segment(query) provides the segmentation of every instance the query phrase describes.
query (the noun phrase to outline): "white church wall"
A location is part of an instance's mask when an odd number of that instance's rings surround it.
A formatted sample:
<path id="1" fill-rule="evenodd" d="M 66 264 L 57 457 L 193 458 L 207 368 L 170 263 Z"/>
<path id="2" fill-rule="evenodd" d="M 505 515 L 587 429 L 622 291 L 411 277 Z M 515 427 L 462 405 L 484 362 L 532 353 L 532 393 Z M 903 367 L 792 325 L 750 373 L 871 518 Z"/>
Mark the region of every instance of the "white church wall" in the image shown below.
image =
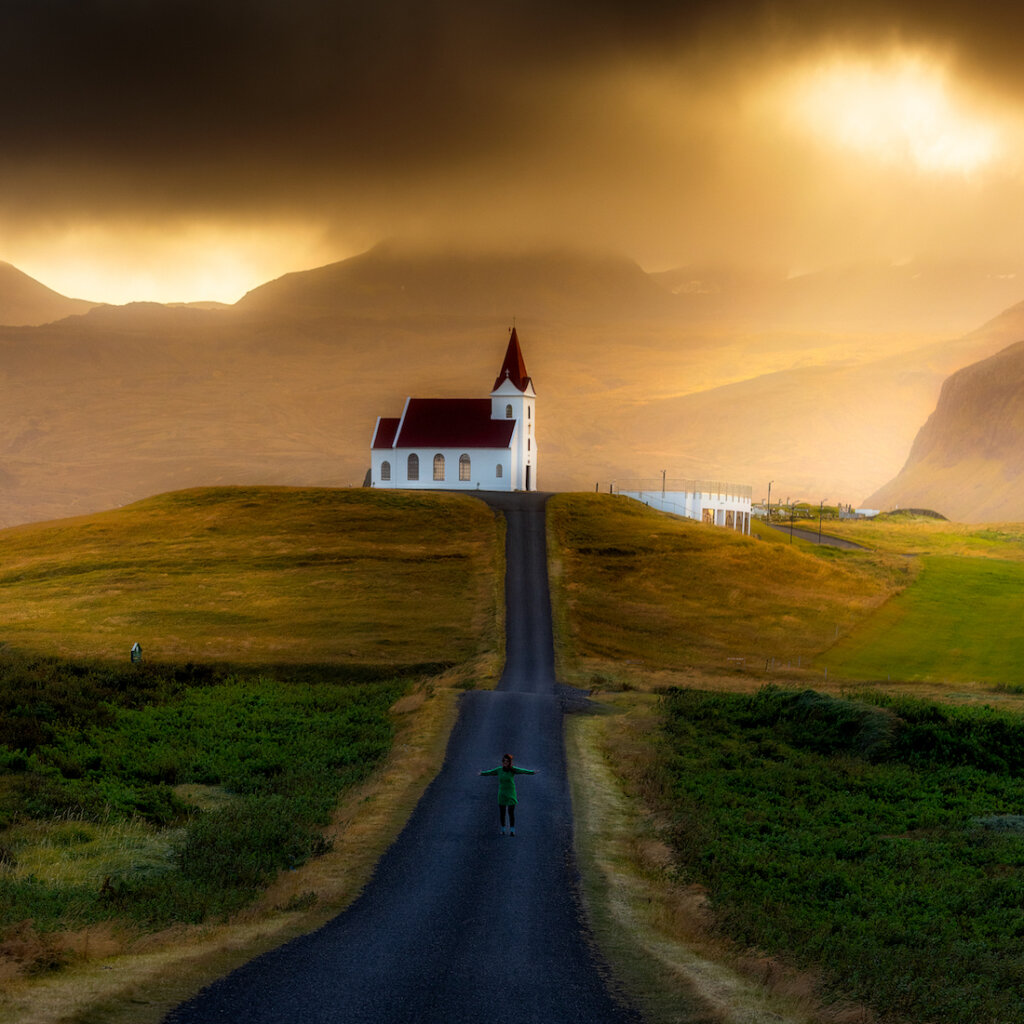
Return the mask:
<path id="1" fill-rule="evenodd" d="M 440 449 L 381 449 L 371 451 L 371 487 L 412 489 L 491 490 L 512 490 L 514 482 L 514 471 L 510 452 L 505 450 L 444 448 Z M 419 462 L 418 480 L 408 479 L 409 454 L 417 454 Z M 444 460 L 443 479 L 436 479 L 434 475 L 434 461 L 439 454 Z M 464 456 L 468 457 L 468 479 L 460 479 L 460 460 Z M 389 463 L 391 480 L 384 480 L 382 471 L 384 462 Z"/>

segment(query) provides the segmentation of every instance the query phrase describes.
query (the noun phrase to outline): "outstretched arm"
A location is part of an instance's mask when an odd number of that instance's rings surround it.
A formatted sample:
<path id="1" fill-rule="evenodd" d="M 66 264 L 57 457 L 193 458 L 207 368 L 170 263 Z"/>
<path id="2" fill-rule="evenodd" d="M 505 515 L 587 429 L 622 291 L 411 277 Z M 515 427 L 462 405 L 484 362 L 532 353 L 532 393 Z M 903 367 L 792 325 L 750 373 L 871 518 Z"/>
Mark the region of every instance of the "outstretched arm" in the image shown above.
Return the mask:
<path id="1" fill-rule="evenodd" d="M 486 776 L 495 775 L 499 772 L 500 768 L 496 767 L 489 770 L 481 770 L 479 774 L 482 776 Z"/>
<path id="2" fill-rule="evenodd" d="M 537 770 L 531 770 L 513 766 L 513 772 L 517 774 L 537 774 Z"/>

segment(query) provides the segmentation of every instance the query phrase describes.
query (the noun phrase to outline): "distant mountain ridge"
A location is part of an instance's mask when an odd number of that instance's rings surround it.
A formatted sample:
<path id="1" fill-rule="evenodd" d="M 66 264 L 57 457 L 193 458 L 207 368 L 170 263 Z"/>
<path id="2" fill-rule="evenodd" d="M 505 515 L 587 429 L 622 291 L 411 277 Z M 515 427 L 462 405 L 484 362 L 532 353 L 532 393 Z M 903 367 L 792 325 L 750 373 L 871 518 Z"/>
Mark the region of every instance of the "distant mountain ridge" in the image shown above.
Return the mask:
<path id="1" fill-rule="evenodd" d="M 36 326 L 52 322 L 68 316 L 83 313 L 94 307 L 97 303 L 66 297 L 47 287 L 8 263 L 0 261 L 0 326 Z"/>
<path id="2" fill-rule="evenodd" d="M 407 250 L 393 244 L 383 244 L 360 255 L 319 268 L 289 274 L 249 291 L 235 306 L 245 313 L 286 309 L 299 314 L 326 314 L 365 318 L 423 316 L 497 317 L 509 321 L 518 314 L 537 319 L 582 318 L 666 316 L 678 306 L 670 295 L 632 261 L 618 255 L 583 255 L 558 251 L 516 255 L 430 254 Z"/>
<path id="3" fill-rule="evenodd" d="M 815 304 L 786 305 L 786 290 L 770 297 L 735 274 L 717 311 L 704 304 L 698 289 L 680 295 L 624 257 L 547 253 L 495 256 L 418 253 L 384 245 L 352 259 L 270 281 L 231 306 L 138 303 L 100 306 L 37 326 L 0 327 L 0 526 L 96 511 L 168 490 L 218 484 L 360 485 L 367 470 L 370 438 L 377 415 L 394 415 L 407 397 L 484 397 L 493 383 L 513 318 L 538 392 L 539 483 L 544 490 L 592 490 L 597 483 L 661 475 L 745 483 L 795 498 L 856 502 L 898 472 L 946 377 L 1024 337 L 1024 303 L 967 334 L 926 329 L 846 328 L 842 316 L 828 328 L 805 321 Z M 865 285 L 856 301 L 870 308 L 872 289 Z"/>
<path id="4" fill-rule="evenodd" d="M 988 358 L 959 370 L 945 381 L 936 408 L 917 435 L 906 464 L 898 475 L 866 500 L 874 507 L 922 507 L 935 509 L 950 518 L 968 522 L 1024 520 L 1024 341 L 1019 341 Z"/>

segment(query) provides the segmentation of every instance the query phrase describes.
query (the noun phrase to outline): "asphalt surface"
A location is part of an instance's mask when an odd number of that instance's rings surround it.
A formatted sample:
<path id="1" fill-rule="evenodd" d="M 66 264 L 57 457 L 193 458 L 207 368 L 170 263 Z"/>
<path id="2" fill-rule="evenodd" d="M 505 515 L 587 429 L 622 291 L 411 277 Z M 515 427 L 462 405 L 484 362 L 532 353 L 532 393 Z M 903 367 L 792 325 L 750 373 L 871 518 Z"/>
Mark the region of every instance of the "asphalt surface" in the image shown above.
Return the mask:
<path id="1" fill-rule="evenodd" d="M 820 535 L 816 529 L 805 529 L 797 527 L 792 527 L 788 524 L 782 523 L 769 523 L 770 528 L 781 533 L 789 534 L 803 540 L 827 546 L 851 550 L 865 550 L 863 546 L 848 540 L 834 537 L 824 533 Z"/>
<path id="2" fill-rule="evenodd" d="M 326 926 L 255 960 L 207 988 L 165 1017 L 166 1024 L 204 1024 L 227 1021 L 249 1024 L 414 1024 L 496 1024 L 505 1020 L 554 1024 L 638 1024 L 640 1016 L 612 993 L 607 972 L 590 942 L 579 896 L 563 738 L 562 707 L 555 679 L 544 527 L 544 494 L 484 495 L 507 519 L 507 658 L 497 691 L 465 693 L 443 766 L 358 901 Z M 477 774 L 498 765 L 508 751 L 518 766 L 537 770 L 537 776 L 518 776 L 517 836 L 499 834 L 496 779 Z"/>

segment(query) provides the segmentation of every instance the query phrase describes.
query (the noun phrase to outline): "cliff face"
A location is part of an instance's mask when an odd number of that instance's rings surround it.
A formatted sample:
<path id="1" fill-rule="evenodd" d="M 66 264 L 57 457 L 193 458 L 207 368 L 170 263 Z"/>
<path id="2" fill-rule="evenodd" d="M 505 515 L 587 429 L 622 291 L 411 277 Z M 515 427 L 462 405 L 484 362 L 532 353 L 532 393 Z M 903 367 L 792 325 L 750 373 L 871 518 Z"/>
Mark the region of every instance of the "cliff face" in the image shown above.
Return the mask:
<path id="1" fill-rule="evenodd" d="M 1024 521 L 1024 342 L 1018 342 L 989 358 L 958 371 L 945 381 L 935 411 L 918 433 L 903 471 L 866 500 L 868 505 L 885 509 L 896 507 L 928 507 L 962 522 Z"/>

